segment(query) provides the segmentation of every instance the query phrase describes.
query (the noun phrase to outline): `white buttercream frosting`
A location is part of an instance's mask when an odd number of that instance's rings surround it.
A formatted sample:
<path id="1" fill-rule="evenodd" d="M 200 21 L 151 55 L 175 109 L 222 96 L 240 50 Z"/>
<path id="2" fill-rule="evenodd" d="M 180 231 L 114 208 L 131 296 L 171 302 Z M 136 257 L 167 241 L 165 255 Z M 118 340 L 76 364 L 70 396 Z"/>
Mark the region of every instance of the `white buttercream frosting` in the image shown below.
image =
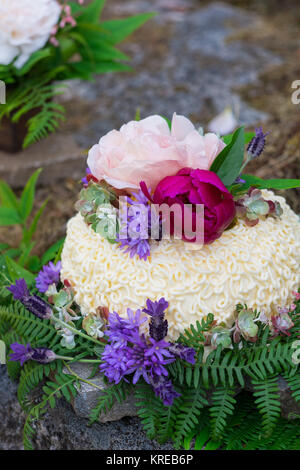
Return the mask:
<path id="1" fill-rule="evenodd" d="M 221 238 L 199 250 L 189 250 L 187 244 L 178 240 L 165 240 L 151 245 L 151 257 L 146 261 L 140 260 L 137 256 L 133 258 L 94 232 L 84 221 L 79 213 L 68 222 L 67 235 L 62 255 L 62 278 L 70 281 L 75 291 L 75 299 L 85 312 L 95 312 L 98 306 L 106 306 L 122 315 L 126 313 L 127 308 L 137 309 L 145 306 L 146 299 L 156 300 L 163 297 L 170 302 L 166 317 L 169 323 L 169 337 L 174 340 L 187 327 L 212 312 L 218 322 L 233 323 L 235 306 L 238 302 L 245 303 L 250 307 L 265 310 L 268 316 L 274 311 L 278 305 L 285 305 L 292 301 L 291 292 L 300 286 L 300 225 L 298 217 L 286 203 L 284 198 L 275 195 L 269 191 L 263 191 L 265 198 L 279 201 L 283 209 L 283 214 L 280 219 L 270 217 L 253 227 L 248 227 L 242 219 L 231 229 L 224 232 Z"/>

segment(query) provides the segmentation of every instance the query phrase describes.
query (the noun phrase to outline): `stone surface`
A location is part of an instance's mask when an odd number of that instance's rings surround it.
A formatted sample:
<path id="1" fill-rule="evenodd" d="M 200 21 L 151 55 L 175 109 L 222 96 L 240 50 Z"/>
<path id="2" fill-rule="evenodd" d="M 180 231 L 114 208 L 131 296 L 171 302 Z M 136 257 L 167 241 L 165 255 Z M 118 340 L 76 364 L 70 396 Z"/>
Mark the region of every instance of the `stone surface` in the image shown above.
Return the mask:
<path id="1" fill-rule="evenodd" d="M 168 443 L 161 445 L 154 441 L 147 439 L 138 418 L 125 418 L 115 422 L 95 424 L 90 428 L 86 419 L 76 415 L 72 407 L 63 400 L 59 400 L 55 409 L 47 412 L 43 420 L 38 421 L 35 425 L 37 434 L 34 440 L 35 449 L 46 450 L 129 450 L 173 449 L 172 445 Z M 0 369 L 0 450 L 23 450 L 22 439 L 22 434 L 25 418 L 16 398 L 17 385 L 10 380 L 6 373 L 6 367 L 2 365 Z"/>
<path id="2" fill-rule="evenodd" d="M 9 154 L 0 150 L 0 178 L 4 178 L 6 182 L 14 187 L 21 187 L 36 169 L 43 168 L 43 170 L 38 183 L 46 185 L 51 181 L 58 181 L 63 177 L 71 176 L 75 179 L 80 179 L 85 170 L 85 164 L 86 156 L 82 148 L 77 145 L 72 134 L 58 134 L 49 137 L 49 138 L 38 143 L 17 154 Z"/>
<path id="3" fill-rule="evenodd" d="M 204 124 L 228 105 L 232 106 L 238 116 L 239 123 L 249 125 L 267 119 L 267 114 L 252 107 L 238 94 L 238 87 L 255 84 L 259 74 L 268 67 L 280 64 L 280 57 L 258 45 L 234 38 L 246 28 L 255 27 L 258 20 L 256 15 L 224 3 L 214 2 L 202 8 L 198 0 L 162 1 L 137 0 L 129 2 L 113 0 L 108 3 L 107 16 L 111 17 L 155 10 L 159 14 L 138 32 L 135 40 L 128 42 L 125 49 L 133 59 L 133 72 L 97 76 L 94 82 L 71 81 L 67 92 L 61 98 L 67 109 L 67 122 L 56 135 L 15 155 L 0 153 L 0 176 L 16 187 L 21 186 L 33 170 L 41 166 L 46 168 L 39 183 L 51 183 L 67 178 L 78 179 L 84 171 L 87 150 L 111 129 L 118 128 L 125 122 L 133 119 L 137 108 L 140 108 L 142 116 L 153 114 L 171 115 L 175 112 L 189 116 L 200 125 Z"/>
<path id="4" fill-rule="evenodd" d="M 81 382 L 81 386 L 78 394 L 75 398 L 72 404 L 74 410 L 77 415 L 81 417 L 88 418 L 92 409 L 97 405 L 99 396 L 102 389 L 104 392 L 107 387 L 103 380 L 102 376 L 98 373 L 94 378 L 89 379 L 93 369 L 92 365 L 79 363 L 74 363 L 69 366 L 78 376 L 89 381 L 90 383 Z M 102 413 L 99 418 L 101 423 L 118 420 L 124 417 L 137 416 L 137 413 L 134 396 L 130 395 L 127 400 L 121 403 L 115 403 L 111 410 L 107 413 Z M 65 373 L 68 373 L 68 370 L 64 370 Z"/>

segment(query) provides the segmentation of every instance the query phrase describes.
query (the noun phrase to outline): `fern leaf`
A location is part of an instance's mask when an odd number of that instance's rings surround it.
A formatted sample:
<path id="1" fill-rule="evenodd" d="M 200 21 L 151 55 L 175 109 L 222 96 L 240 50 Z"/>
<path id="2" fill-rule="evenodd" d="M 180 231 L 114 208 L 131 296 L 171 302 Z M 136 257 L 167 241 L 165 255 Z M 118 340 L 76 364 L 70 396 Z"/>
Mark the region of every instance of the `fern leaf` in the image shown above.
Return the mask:
<path id="1" fill-rule="evenodd" d="M 266 436 L 269 436 L 272 432 L 277 422 L 280 415 L 281 410 L 279 393 L 279 389 L 277 381 L 279 376 L 275 376 L 273 377 L 268 377 L 267 379 L 252 381 L 254 388 L 254 397 L 256 398 L 255 403 L 259 411 L 262 416 L 262 429 Z"/>
<path id="2" fill-rule="evenodd" d="M 76 397 L 77 391 L 73 384 L 78 381 L 75 376 L 58 373 L 55 376 L 54 381 L 47 382 L 43 389 L 44 393 L 41 402 L 31 408 L 25 422 L 23 433 L 23 442 L 25 450 L 32 450 L 33 446 L 32 441 L 35 435 L 35 431 L 32 425 L 34 421 L 38 420 L 46 413 L 48 404 L 52 409 L 56 403 L 56 399 L 61 398 L 63 395 L 69 402 L 72 397 Z"/>
<path id="3" fill-rule="evenodd" d="M 164 411 L 164 406 L 161 400 L 157 397 L 155 395 L 152 389 L 148 384 L 142 383 L 138 383 L 135 388 L 134 392 L 137 402 L 136 404 L 138 409 L 137 412 L 142 422 L 145 431 L 149 439 L 153 439 L 156 435 L 157 430 L 160 417 Z"/>
<path id="4" fill-rule="evenodd" d="M 179 448 L 185 436 L 189 434 L 194 428 L 198 424 L 198 420 L 202 410 L 208 403 L 206 399 L 204 390 L 199 387 L 196 389 L 192 388 L 190 389 L 186 389 L 181 399 L 178 412 L 178 416 L 175 425 L 175 431 L 173 439 L 175 448 Z"/>
<path id="5" fill-rule="evenodd" d="M 213 393 L 211 398 L 212 400 L 212 405 L 210 408 L 211 423 L 212 437 L 216 441 L 222 437 L 224 433 L 228 416 L 233 414 L 236 402 L 235 398 L 233 396 L 235 391 L 228 388 L 218 387 Z"/>

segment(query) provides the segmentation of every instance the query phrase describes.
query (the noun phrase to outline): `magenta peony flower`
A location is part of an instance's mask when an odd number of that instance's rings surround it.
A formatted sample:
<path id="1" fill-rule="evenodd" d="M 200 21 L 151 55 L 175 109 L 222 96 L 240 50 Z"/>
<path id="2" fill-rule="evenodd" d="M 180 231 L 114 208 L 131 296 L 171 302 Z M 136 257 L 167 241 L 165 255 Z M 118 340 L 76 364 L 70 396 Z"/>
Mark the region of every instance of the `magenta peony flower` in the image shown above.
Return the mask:
<path id="1" fill-rule="evenodd" d="M 174 204 L 179 204 L 183 207 L 184 204 L 204 204 L 204 243 L 208 244 L 219 238 L 235 217 L 236 211 L 233 197 L 229 192 L 218 176 L 213 172 L 206 170 L 183 168 L 174 176 L 167 176 L 159 182 L 155 190 L 152 201 L 155 204 L 161 204 L 165 203 L 170 206 Z M 174 223 L 171 223 L 171 234 L 174 234 Z M 183 240 L 192 242 L 196 239 L 187 239 L 183 236 Z M 141 182 L 141 187 L 145 192 L 145 185 Z M 196 217 L 195 209 L 193 211 L 192 218 Z"/>

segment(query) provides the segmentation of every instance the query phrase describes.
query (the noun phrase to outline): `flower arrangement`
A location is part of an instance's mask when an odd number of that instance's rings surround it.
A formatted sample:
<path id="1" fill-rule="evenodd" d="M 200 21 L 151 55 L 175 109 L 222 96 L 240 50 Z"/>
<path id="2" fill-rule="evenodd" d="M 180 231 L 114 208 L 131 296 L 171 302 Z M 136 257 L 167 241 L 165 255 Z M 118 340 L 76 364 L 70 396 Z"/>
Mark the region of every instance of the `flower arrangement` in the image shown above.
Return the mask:
<path id="1" fill-rule="evenodd" d="M 24 148 L 54 132 L 64 118 L 64 107 L 53 100 L 55 96 L 63 92 L 61 81 L 77 78 L 90 81 L 95 74 L 131 70 L 125 63 L 130 59 L 127 55 L 119 51 L 116 46 L 151 17 L 153 14 L 143 14 L 121 19 L 99 22 L 99 18 L 106 0 L 94 0 L 87 4 L 82 0 L 75 1 L 59 0 L 37 0 L 32 3 L 28 0 L 21 1 L 15 0 L 0 0 L 0 79 L 6 84 L 7 92 L 6 104 L 1 106 L 0 115 L 0 123 L 5 118 L 14 123 L 20 122 L 26 118 L 27 131 L 23 143 Z"/>
<path id="2" fill-rule="evenodd" d="M 122 402 L 131 394 L 135 395 L 137 411 L 148 436 L 160 442 L 173 441 L 175 448 L 214 449 L 299 449 L 300 415 L 292 416 L 293 422 L 281 417 L 279 377 L 287 382 L 293 401 L 300 403 L 299 356 L 300 318 L 300 290 L 292 292 L 293 303 L 278 306 L 276 312 L 259 310 L 237 302 L 231 325 L 221 322 L 212 311 L 187 328 L 176 338 L 170 338 L 169 311 L 172 307 L 171 300 L 165 296 L 149 298 L 136 309 L 128 307 L 126 315 L 100 304 L 94 313 L 85 310 L 76 299 L 76 293 L 71 281 L 61 274 L 60 250 L 57 246 L 33 275 L 15 261 L 11 263 L 6 255 L 6 269 L 2 277 L 0 293 L 0 335 L 7 346 L 8 358 L 7 367 L 11 376 L 19 379 L 19 401 L 28 414 L 24 430 L 24 448 L 31 449 L 34 435 L 33 421 L 45 413 L 48 405 L 54 408 L 57 398 L 64 396 L 69 402 L 79 392 L 81 381 L 87 381 L 72 370 L 72 363 L 79 362 L 94 364 L 93 375 L 102 374 L 108 388 L 99 395 L 99 400 L 89 419 L 94 422 L 117 402 Z M 181 208 L 188 203 L 192 223 L 197 217 L 196 204 L 203 206 L 201 229 L 204 237 L 188 237 L 178 230 L 178 220 L 175 216 L 170 224 L 170 244 L 177 235 L 189 246 L 213 245 L 241 219 L 249 231 L 269 218 L 280 223 L 281 205 L 267 199 L 264 189 L 285 189 L 300 186 L 300 180 L 265 180 L 244 173 L 245 164 L 260 155 L 265 145 L 266 134 L 260 129 L 246 135 L 242 127 L 231 136 L 204 135 L 185 117 L 174 115 L 171 122 L 159 116 L 134 121 L 107 135 L 89 153 L 87 171 L 76 207 L 85 223 L 96 233 L 113 245 L 126 257 L 126 252 L 139 263 L 150 263 L 152 250 L 164 237 L 164 217 L 151 209 L 154 204 L 171 206 L 175 203 Z M 30 401 L 30 393 L 41 383 L 46 383 L 39 403 Z M 125 201 L 125 210 L 119 205 L 122 197 Z M 157 228 L 154 239 L 151 235 L 153 228 Z M 184 211 L 178 219 L 186 218 Z M 243 154 L 247 144 L 246 160 Z"/>
<path id="3" fill-rule="evenodd" d="M 100 139 L 99 144 L 93 146 L 89 152 L 87 174 L 83 181 L 84 187 L 76 207 L 89 225 L 112 243 L 120 242 L 119 247 L 145 261 L 151 256 L 151 238 L 156 241 L 164 237 L 164 220 L 161 210 L 162 206 L 177 207 L 183 209 L 169 221 L 167 236 L 171 235 L 191 243 L 209 244 L 221 237 L 225 230 L 230 230 L 238 218 L 243 218 L 251 227 L 268 217 L 281 217 L 282 211 L 279 202 L 265 200 L 261 190 L 266 189 L 286 189 L 300 186 L 300 179 L 282 179 L 264 180 L 251 175 L 243 174 L 245 166 L 262 153 L 265 145 L 266 137 L 261 128 L 252 133 L 245 134 L 244 129 L 240 128 L 233 134 L 222 138 L 212 133 L 202 135 L 187 118 L 174 114 L 171 122 L 159 116 L 152 116 L 139 121 L 133 121 L 121 127 L 120 131 L 113 130 Z M 193 227 L 200 219 L 195 208 L 201 204 L 204 210 L 199 231 L 194 233 L 194 237 L 188 237 L 181 229 L 187 219 Z M 121 210 L 118 206 L 120 195 L 124 195 L 126 208 Z M 151 231 L 156 227 L 156 236 L 150 237 Z M 244 162 L 244 148 L 247 144 L 247 156 Z"/>

